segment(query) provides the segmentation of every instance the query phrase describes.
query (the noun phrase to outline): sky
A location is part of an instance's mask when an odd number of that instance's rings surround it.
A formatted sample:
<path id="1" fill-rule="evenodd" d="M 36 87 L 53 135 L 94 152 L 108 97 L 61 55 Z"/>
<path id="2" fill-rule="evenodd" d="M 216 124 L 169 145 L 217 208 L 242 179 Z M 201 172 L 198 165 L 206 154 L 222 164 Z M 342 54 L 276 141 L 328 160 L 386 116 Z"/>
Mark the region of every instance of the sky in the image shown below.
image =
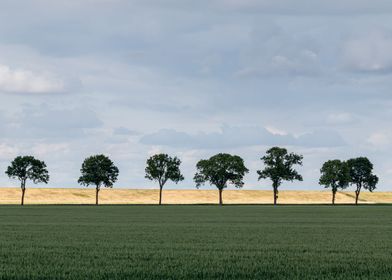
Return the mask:
<path id="1" fill-rule="evenodd" d="M 390 121 L 392 117 L 392 2 L 388 0 L 334 0 L 324 1 L 302 0 L 213 0 L 207 1 L 169 0 L 70 0 L 66 1 L 32 0 L 27 1 L 1 0 L 0 5 L 0 170 L 4 170 L 17 155 L 32 155 L 46 162 L 51 176 L 48 187 L 76 187 L 82 161 L 88 156 L 102 153 L 110 157 L 121 171 L 115 188 L 155 188 L 156 184 L 144 178 L 145 160 L 153 154 L 163 152 L 181 158 L 185 180 L 177 185 L 168 183 L 167 188 L 195 188 L 193 178 L 197 161 L 221 152 L 241 155 L 250 171 L 246 176 L 244 189 L 271 189 L 269 180 L 258 181 L 257 170 L 263 167 L 260 159 L 268 148 L 277 145 L 304 156 L 303 165 L 297 169 L 304 177 L 303 182 L 284 183 L 281 189 L 323 189 L 318 184 L 321 165 L 327 160 L 366 156 L 374 163 L 374 172 L 380 177 L 379 190 L 392 191 L 392 134 Z M 9 179 L 0 173 L 0 186 L 18 186 L 18 182 Z"/>

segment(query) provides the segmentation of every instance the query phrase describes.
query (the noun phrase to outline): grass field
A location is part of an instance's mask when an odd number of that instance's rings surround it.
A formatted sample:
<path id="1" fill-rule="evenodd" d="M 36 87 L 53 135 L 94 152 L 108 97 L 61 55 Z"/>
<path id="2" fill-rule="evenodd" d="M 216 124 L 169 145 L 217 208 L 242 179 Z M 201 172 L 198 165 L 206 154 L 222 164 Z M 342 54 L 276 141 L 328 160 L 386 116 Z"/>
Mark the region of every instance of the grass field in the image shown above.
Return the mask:
<path id="1" fill-rule="evenodd" d="M 204 279 L 208 278 L 223 279 L 392 279 L 392 206 L 373 205 L 361 206 L 309 206 L 161 206 L 13 206 L 0 206 L 0 279 Z"/>
<path id="2" fill-rule="evenodd" d="M 94 188 L 75 189 L 55 188 L 30 188 L 26 190 L 25 204 L 91 204 L 95 203 L 95 192 Z M 157 189 L 104 189 L 100 191 L 100 204 L 157 204 L 159 193 Z M 218 194 L 217 190 L 163 190 L 163 204 L 216 204 L 218 201 Z M 223 200 L 225 204 L 271 204 L 273 201 L 273 195 L 271 190 L 233 190 L 229 189 L 223 191 Z M 331 203 L 331 191 L 280 191 L 278 203 L 285 204 L 327 204 Z M 372 193 L 363 191 L 361 194 L 359 203 L 365 204 L 384 203 L 392 203 L 392 192 L 376 192 Z M 20 188 L 0 188 L 0 204 L 19 204 L 20 200 L 21 192 Z M 336 203 L 342 203 L 346 204 L 355 202 L 354 192 L 337 192 Z"/>

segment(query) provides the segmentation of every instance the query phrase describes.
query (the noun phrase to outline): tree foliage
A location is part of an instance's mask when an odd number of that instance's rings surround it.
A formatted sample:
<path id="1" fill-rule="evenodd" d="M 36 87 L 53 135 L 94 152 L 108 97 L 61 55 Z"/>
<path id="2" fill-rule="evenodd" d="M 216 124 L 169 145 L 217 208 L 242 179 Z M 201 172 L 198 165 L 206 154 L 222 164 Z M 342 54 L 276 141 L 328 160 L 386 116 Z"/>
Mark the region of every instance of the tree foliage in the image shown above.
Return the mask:
<path id="1" fill-rule="evenodd" d="M 361 189 L 363 188 L 371 192 L 376 189 L 376 186 L 379 180 L 377 176 L 373 174 L 373 165 L 368 158 L 364 157 L 360 157 L 356 158 L 350 159 L 347 162 L 349 170 L 350 178 L 350 184 L 355 185 L 357 190 L 355 191 L 356 197 L 356 204 L 358 204 L 358 200 Z"/>
<path id="2" fill-rule="evenodd" d="M 223 153 L 219 153 L 206 160 L 201 160 L 196 164 L 197 171 L 194 177 L 194 179 L 197 188 L 198 188 L 208 182 L 208 183 L 217 187 L 219 191 L 219 203 L 222 204 L 222 190 L 229 185 L 233 185 L 238 188 L 241 188 L 244 184 L 243 179 L 246 173 L 250 172 L 245 166 L 242 158 L 236 155 L 232 155 Z"/>
<path id="3" fill-rule="evenodd" d="M 176 157 L 171 157 L 166 154 L 157 154 L 150 157 L 147 161 L 147 166 L 145 169 L 146 175 L 145 177 L 150 180 L 157 181 L 162 188 L 168 180 L 172 180 L 175 184 L 185 179 L 181 173 L 180 168 L 181 161 Z"/>
<path id="4" fill-rule="evenodd" d="M 43 183 L 47 184 L 49 180 L 49 173 L 46 166 L 45 162 L 34 158 L 33 156 L 17 156 L 11 163 L 8 167 L 5 173 L 12 179 L 18 179 L 21 183 L 22 195 L 21 204 L 24 205 L 24 197 L 26 186 L 27 180 L 31 180 L 35 183 Z"/>
<path id="5" fill-rule="evenodd" d="M 332 197 L 332 204 L 335 204 L 335 196 L 338 189 L 344 189 L 348 187 L 350 180 L 350 171 L 347 162 L 341 161 L 336 159 L 334 160 L 330 160 L 324 163 L 320 171 L 321 172 L 321 176 L 319 180 L 319 184 L 325 186 L 325 188 L 331 188 L 333 196 Z"/>
<path id="6" fill-rule="evenodd" d="M 103 155 L 94 155 L 86 158 L 82 165 L 80 178 L 78 179 L 78 183 L 87 186 L 92 185 L 96 185 L 96 204 L 98 204 L 98 193 L 101 187 L 112 188 L 113 184 L 117 181 L 119 170 L 114 164 L 107 156 Z"/>
<path id="7" fill-rule="evenodd" d="M 181 162 L 177 157 L 170 157 L 169 155 L 160 153 L 162 154 L 157 154 L 150 157 L 147 161 L 147 165 L 145 169 L 145 173 L 146 173 L 145 177 L 150 180 L 157 181 L 159 184 L 160 189 L 159 200 L 160 205 L 162 201 L 162 189 L 168 180 L 170 180 L 177 184 L 180 181 L 185 180 L 180 170 L 180 166 Z"/>
<path id="8" fill-rule="evenodd" d="M 266 155 L 261 158 L 265 166 L 264 170 L 258 170 L 259 180 L 269 178 L 272 182 L 274 193 L 274 204 L 278 203 L 277 202 L 278 196 L 278 188 L 283 181 L 292 181 L 297 180 L 302 181 L 303 179 L 301 175 L 292 167 L 295 165 L 302 165 L 303 156 L 292 153 L 288 153 L 287 149 L 278 147 L 273 147 L 266 151 Z"/>
<path id="9" fill-rule="evenodd" d="M 99 187 L 103 186 L 111 188 L 116 181 L 119 173 L 118 168 L 114 164 L 107 156 L 103 155 L 94 155 L 86 158 L 82 165 L 81 172 L 81 176 L 77 182 L 83 185 L 88 186 L 92 184 Z"/>

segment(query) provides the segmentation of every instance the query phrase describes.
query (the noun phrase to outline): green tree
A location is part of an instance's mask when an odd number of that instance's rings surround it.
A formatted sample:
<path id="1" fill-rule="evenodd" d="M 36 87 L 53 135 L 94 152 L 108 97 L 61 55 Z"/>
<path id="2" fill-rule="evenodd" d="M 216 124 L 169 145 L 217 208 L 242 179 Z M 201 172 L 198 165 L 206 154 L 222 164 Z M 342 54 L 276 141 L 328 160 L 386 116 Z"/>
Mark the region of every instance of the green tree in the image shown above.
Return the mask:
<path id="1" fill-rule="evenodd" d="M 278 204 L 277 203 L 278 195 L 278 189 L 283 181 L 292 181 L 297 180 L 302 181 L 303 179 L 301 175 L 293 168 L 293 165 L 302 165 L 303 156 L 292 153 L 288 153 L 287 149 L 278 147 L 273 147 L 266 151 L 266 155 L 261 158 L 265 166 L 264 170 L 258 170 L 259 179 L 265 179 L 269 178 L 272 182 L 273 191 L 274 199 L 274 205 Z"/>
<path id="2" fill-rule="evenodd" d="M 180 171 L 180 167 L 181 161 L 176 157 L 170 157 L 169 155 L 160 153 L 162 154 L 157 154 L 150 157 L 147 161 L 147 165 L 145 169 L 145 173 L 146 173 L 145 177 L 150 180 L 158 182 L 160 190 L 159 193 L 159 206 L 162 202 L 162 190 L 166 182 L 170 180 L 177 184 L 180 181 L 184 180 L 184 178 Z"/>
<path id="3" fill-rule="evenodd" d="M 346 189 L 350 181 L 350 174 L 348 165 L 346 162 L 336 159 L 334 160 L 330 160 L 324 163 L 320 171 L 321 172 L 321 176 L 319 180 L 319 184 L 325 186 L 325 188 L 332 188 L 332 204 L 335 205 L 335 200 L 336 192 L 340 189 Z"/>
<path id="4" fill-rule="evenodd" d="M 33 156 L 17 156 L 11 163 L 8 167 L 5 173 L 12 179 L 18 179 L 21 183 L 22 196 L 21 199 L 21 205 L 24 205 L 24 200 L 27 180 L 31 180 L 35 183 L 43 183 L 47 184 L 49 180 L 49 174 L 45 162 L 34 158 Z"/>
<path id="5" fill-rule="evenodd" d="M 357 206 L 360 193 L 362 188 L 370 191 L 371 192 L 376 189 L 377 184 L 379 179 L 376 175 L 372 174 L 373 169 L 373 165 L 368 158 L 364 157 L 360 157 L 356 158 L 350 159 L 347 162 L 349 168 L 350 176 L 350 184 L 355 185 L 356 188 L 355 193 L 356 198 L 355 199 L 355 203 Z"/>
<path id="6" fill-rule="evenodd" d="M 245 175 L 249 170 L 245 167 L 243 159 L 239 156 L 221 153 L 219 153 L 206 160 L 201 160 L 196 164 L 197 172 L 194 177 L 194 181 L 196 182 L 196 187 L 198 188 L 208 182 L 208 183 L 217 187 L 219 191 L 219 204 L 222 205 L 223 204 L 222 197 L 222 192 L 229 184 L 233 185 L 238 188 L 242 188 L 244 184 L 243 179 Z"/>
<path id="7" fill-rule="evenodd" d="M 92 185 L 96 185 L 96 205 L 98 205 L 98 197 L 100 189 L 103 186 L 108 188 L 112 188 L 118 177 L 119 171 L 112 161 L 105 155 L 95 155 L 89 157 L 85 159 L 82 165 L 80 178 L 78 179 L 78 183 L 87 186 Z"/>

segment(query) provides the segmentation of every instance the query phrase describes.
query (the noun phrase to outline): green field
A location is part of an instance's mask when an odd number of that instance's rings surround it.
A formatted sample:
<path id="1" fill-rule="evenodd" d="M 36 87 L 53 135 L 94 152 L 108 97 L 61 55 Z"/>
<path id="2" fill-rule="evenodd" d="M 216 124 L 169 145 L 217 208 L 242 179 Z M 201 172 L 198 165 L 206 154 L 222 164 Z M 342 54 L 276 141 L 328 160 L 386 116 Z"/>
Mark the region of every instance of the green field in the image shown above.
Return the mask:
<path id="1" fill-rule="evenodd" d="M 112 206 L 0 206 L 0 279 L 204 279 L 208 278 L 223 279 L 392 279 L 392 206 L 282 206 L 276 207 L 268 206 Z"/>

